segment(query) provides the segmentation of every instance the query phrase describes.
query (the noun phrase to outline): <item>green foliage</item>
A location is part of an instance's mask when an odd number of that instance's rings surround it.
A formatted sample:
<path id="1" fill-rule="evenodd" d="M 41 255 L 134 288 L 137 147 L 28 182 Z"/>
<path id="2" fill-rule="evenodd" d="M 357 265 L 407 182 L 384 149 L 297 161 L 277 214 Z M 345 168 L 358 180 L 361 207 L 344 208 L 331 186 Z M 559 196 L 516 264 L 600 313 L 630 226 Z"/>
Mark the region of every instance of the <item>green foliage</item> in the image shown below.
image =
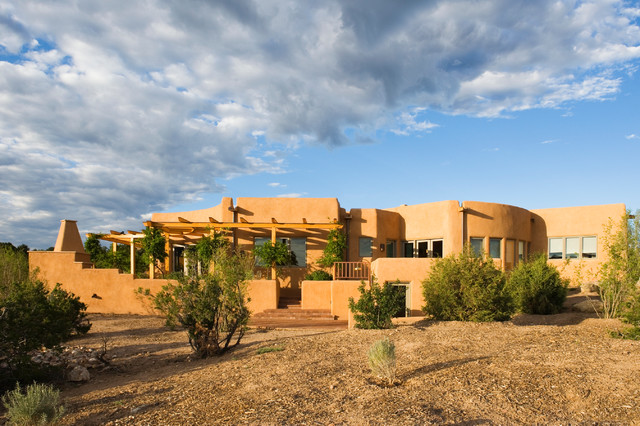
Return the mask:
<path id="1" fill-rule="evenodd" d="M 282 346 L 270 346 L 266 347 L 262 347 L 257 350 L 257 354 L 261 354 L 273 352 L 277 352 L 284 351 L 284 347 Z"/>
<path id="2" fill-rule="evenodd" d="M 12 424 L 19 425 L 47 425 L 58 424 L 64 413 L 64 408 L 60 403 L 59 391 L 49 385 L 37 384 L 36 383 L 27 386 L 24 394 L 19 384 L 14 389 L 3 396 L 2 400 L 7 412 L 7 417 Z"/>
<path id="3" fill-rule="evenodd" d="M 396 360 L 395 347 L 394 343 L 390 341 L 388 337 L 384 338 L 373 343 L 368 352 L 368 360 L 369 366 L 373 374 L 381 378 L 386 379 L 389 385 L 393 385 L 396 375 Z"/>
<path id="4" fill-rule="evenodd" d="M 508 280 L 506 289 L 512 296 L 516 310 L 529 314 L 554 314 L 559 313 L 566 298 L 569 282 L 561 277 L 556 267 L 547 263 L 547 258 L 545 254 L 532 255 L 527 262 L 520 262 L 510 275 Z"/>
<path id="5" fill-rule="evenodd" d="M 198 275 L 198 263 L 200 266 L 200 270 L 206 273 L 210 268 L 211 262 L 217 250 L 220 248 L 228 246 L 228 241 L 224 238 L 223 234 L 214 231 L 212 235 L 203 236 L 195 245 L 187 247 L 185 254 L 189 267 L 189 273 L 192 275 Z"/>
<path id="6" fill-rule="evenodd" d="M 510 296 L 505 290 L 505 276 L 495 265 L 492 259 L 477 256 L 468 245 L 463 250 L 458 256 L 452 255 L 436 261 L 428 277 L 422 282 L 425 304 L 423 311 L 437 320 L 488 321 L 502 321 L 510 318 L 514 310 Z"/>
<path id="7" fill-rule="evenodd" d="M 603 239 L 604 250 L 607 255 L 607 260 L 601 265 L 599 289 L 600 296 L 603 303 L 603 314 L 605 318 L 614 318 L 625 314 L 625 310 L 632 309 L 640 309 L 640 306 L 631 303 L 639 291 L 636 285 L 640 279 L 640 212 L 636 212 L 635 219 L 629 219 L 629 211 L 616 223 L 611 220 L 605 225 L 605 235 Z"/>
<path id="8" fill-rule="evenodd" d="M 121 272 L 126 273 L 130 273 L 130 247 L 122 244 L 118 244 L 115 252 L 102 245 L 100 238 L 103 234 L 90 234 L 87 238 L 84 244 L 85 251 L 89 254 L 92 262 L 99 269 L 117 269 Z M 145 265 L 144 261 L 140 256 L 136 256 L 136 269 L 142 269 Z"/>
<path id="9" fill-rule="evenodd" d="M 254 254 L 261 265 L 267 265 L 282 266 L 295 264 L 292 254 L 285 243 L 278 241 L 274 243 L 267 241 L 265 243 L 254 248 Z"/>
<path id="10" fill-rule="evenodd" d="M 393 316 L 398 310 L 399 306 L 404 306 L 403 294 L 396 289 L 391 283 L 387 282 L 381 286 L 374 277 L 370 285 L 366 285 L 363 281 L 359 287 L 360 297 L 356 303 L 352 297 L 349 298 L 349 309 L 354 313 L 355 327 L 365 329 L 385 329 L 393 327 L 392 320 Z"/>
<path id="11" fill-rule="evenodd" d="M 24 246 L 20 246 L 16 248 L 10 243 L 0 243 L 0 294 L 4 293 L 10 284 L 27 280 L 29 278 L 28 257 L 27 255 L 28 247 Z"/>
<path id="12" fill-rule="evenodd" d="M 225 248 L 218 248 L 214 255 L 215 269 L 214 273 L 183 277 L 175 284 L 167 284 L 153 299 L 155 307 L 166 316 L 166 324 L 172 327 L 178 325 L 186 329 L 190 344 L 196 354 L 203 358 L 215 355 L 220 355 L 240 343 L 245 332 L 250 313 L 246 305 L 246 283 L 252 276 L 253 259 L 241 253 L 229 253 Z M 230 343 L 235 336 L 235 343 Z"/>
<path id="13" fill-rule="evenodd" d="M 21 282 L 14 282 L 7 287 L 5 293 L 0 296 L 0 359 L 6 361 L 7 367 L 1 370 L 0 384 L 5 387 L 8 381 L 20 380 L 25 381 L 38 376 L 41 372 L 32 364 L 28 352 L 43 347 L 53 348 L 68 338 L 74 333 L 82 334 L 87 332 L 91 326 L 85 318 L 86 305 L 79 301 L 79 298 L 57 286 L 49 293 L 43 282 L 35 280 L 28 280 Z"/>
<path id="14" fill-rule="evenodd" d="M 333 279 L 332 275 L 327 272 L 323 270 L 315 270 L 305 275 L 304 279 L 306 280 L 321 281 L 329 281 Z"/>
<path id="15" fill-rule="evenodd" d="M 339 229 L 333 229 L 328 233 L 327 240 L 327 244 L 322 255 L 317 262 L 321 267 L 332 267 L 335 262 L 339 262 L 343 260 L 346 249 L 346 235 Z"/>
<path id="16" fill-rule="evenodd" d="M 147 265 L 152 264 L 157 268 L 158 267 L 157 262 L 163 262 L 168 255 L 166 251 L 166 240 L 161 230 L 156 228 L 145 227 L 147 228 L 143 231 L 144 237 L 141 242 L 142 248 L 141 257 Z M 162 269 L 160 269 L 161 273 Z"/>

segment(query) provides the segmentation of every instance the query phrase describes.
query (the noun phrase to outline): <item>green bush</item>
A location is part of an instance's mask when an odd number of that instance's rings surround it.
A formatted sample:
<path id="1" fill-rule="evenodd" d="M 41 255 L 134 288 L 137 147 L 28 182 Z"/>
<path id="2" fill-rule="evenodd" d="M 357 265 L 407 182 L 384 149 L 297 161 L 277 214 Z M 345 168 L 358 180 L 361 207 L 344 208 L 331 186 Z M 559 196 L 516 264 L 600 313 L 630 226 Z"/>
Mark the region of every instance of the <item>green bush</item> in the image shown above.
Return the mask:
<path id="1" fill-rule="evenodd" d="M 24 246 L 20 246 L 16 248 L 10 243 L 0 243 L 0 295 L 4 294 L 9 285 L 16 281 L 20 282 L 25 281 L 29 278 L 28 257 L 27 255 L 28 247 Z"/>
<path id="2" fill-rule="evenodd" d="M 507 290 L 512 296 L 516 310 L 529 314 L 554 314 L 559 313 L 566 298 L 569 284 L 568 280 L 562 279 L 556 267 L 547 263 L 546 254 L 539 254 L 531 257 L 528 262 L 520 262 L 510 275 L 507 284 Z"/>
<path id="3" fill-rule="evenodd" d="M 344 254 L 347 248 L 346 241 L 346 235 L 339 229 L 333 229 L 328 233 L 327 240 L 327 244 L 321 257 L 319 258 L 317 263 L 322 267 L 331 267 L 335 262 L 339 262 L 343 260 Z"/>
<path id="4" fill-rule="evenodd" d="M 191 347 L 198 356 L 203 358 L 224 353 L 239 343 L 245 332 L 250 313 L 246 304 L 246 281 L 252 277 L 253 258 L 239 253 L 231 254 L 224 248 L 217 250 L 213 258 L 216 270 L 212 273 L 179 278 L 177 285 L 170 283 L 164 286 L 160 292 L 153 297 L 155 307 L 165 315 L 167 325 L 172 326 L 179 325 L 186 329 Z M 231 343 L 235 336 L 235 343 Z"/>
<path id="5" fill-rule="evenodd" d="M 333 276 L 326 271 L 318 269 L 320 270 L 315 270 L 305 275 L 304 279 L 306 280 L 321 281 L 328 281 L 332 280 Z"/>
<path id="6" fill-rule="evenodd" d="M 384 379 L 386 379 L 389 385 L 393 385 L 396 375 L 396 360 L 395 347 L 394 343 L 390 341 L 388 337 L 385 338 L 373 343 L 368 352 L 368 360 L 369 366 L 373 374 Z"/>
<path id="7" fill-rule="evenodd" d="M 4 387 L 17 380 L 25 382 L 48 375 L 47 371 L 40 369 L 32 363 L 28 354 L 30 351 L 44 347 L 50 348 L 55 347 L 75 333 L 82 334 L 88 332 L 90 325 L 85 317 L 86 306 L 76 297 L 57 286 L 50 293 L 42 281 L 28 280 L 21 282 L 15 282 L 7 286 L 6 290 L 0 297 L 0 358 L 6 362 L 7 367 L 0 369 L 0 386 Z"/>
<path id="8" fill-rule="evenodd" d="M 396 289 L 391 283 L 387 282 L 381 286 L 374 277 L 370 285 L 366 285 L 363 281 L 359 287 L 360 297 L 356 303 L 352 297 L 349 298 L 349 309 L 354 313 L 355 327 L 365 329 L 386 329 L 392 327 L 392 319 L 394 315 L 404 303 L 403 294 Z"/>
<path id="9" fill-rule="evenodd" d="M 7 416 L 11 423 L 17 425 L 43 425 L 56 424 L 62 417 L 64 413 L 64 407 L 60 406 L 59 391 L 48 385 L 38 384 L 35 383 L 26 387 L 25 393 L 23 393 L 19 385 L 12 391 L 3 396 L 2 400 L 4 405 L 7 410 Z"/>
<path id="10" fill-rule="evenodd" d="M 505 290 L 505 276 L 495 265 L 492 259 L 477 256 L 468 245 L 462 251 L 458 256 L 453 255 L 437 260 L 428 277 L 422 283 L 425 304 L 423 311 L 437 320 L 486 321 L 499 321 L 508 320 L 514 311 L 510 295 Z"/>
<path id="11" fill-rule="evenodd" d="M 110 268 L 117 269 L 121 272 L 126 273 L 130 273 L 130 247 L 122 244 L 118 244 L 115 252 L 102 245 L 100 238 L 103 234 L 90 234 L 87 238 L 84 244 L 85 252 L 90 255 L 91 262 L 99 269 L 106 269 Z M 140 249 L 135 257 L 136 261 L 136 270 L 144 270 L 146 265 L 142 256 L 142 252 Z"/>

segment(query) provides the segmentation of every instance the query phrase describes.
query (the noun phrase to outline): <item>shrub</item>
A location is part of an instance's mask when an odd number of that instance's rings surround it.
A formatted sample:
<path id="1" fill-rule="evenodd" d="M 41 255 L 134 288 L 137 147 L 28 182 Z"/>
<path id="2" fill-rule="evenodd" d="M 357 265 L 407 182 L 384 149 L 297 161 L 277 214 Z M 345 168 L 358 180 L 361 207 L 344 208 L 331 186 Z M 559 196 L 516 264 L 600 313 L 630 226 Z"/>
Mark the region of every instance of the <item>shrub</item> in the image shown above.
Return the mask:
<path id="1" fill-rule="evenodd" d="M 230 254 L 226 249 L 218 249 L 213 257 L 215 264 L 215 272 L 201 275 L 180 278 L 177 284 L 168 284 L 153 298 L 155 307 L 165 315 L 167 325 L 174 327 L 178 324 L 186 329 L 191 347 L 198 356 L 203 358 L 215 355 L 220 355 L 240 343 L 245 332 L 250 313 L 246 305 L 246 281 L 251 278 L 253 259 L 240 253 Z M 230 343 L 235 336 L 235 343 Z"/>
<path id="2" fill-rule="evenodd" d="M 349 309 L 354 313 L 355 327 L 365 329 L 384 329 L 391 328 L 393 315 L 398 311 L 399 307 L 403 302 L 403 294 L 397 291 L 392 284 L 387 282 L 381 286 L 374 277 L 370 285 L 367 286 L 363 281 L 359 287 L 360 297 L 356 303 L 352 297 L 349 298 Z"/>
<path id="3" fill-rule="evenodd" d="M 568 280 L 562 279 L 556 267 L 547 263 L 547 259 L 545 254 L 534 255 L 528 262 L 522 262 L 512 271 L 507 284 L 507 288 L 513 299 L 515 308 L 521 312 L 529 314 L 555 314 L 560 312 L 568 291 Z"/>
<path id="4" fill-rule="evenodd" d="M 396 375 L 396 360 L 395 347 L 394 343 L 390 341 L 388 337 L 385 338 L 373 343 L 368 352 L 368 360 L 369 366 L 373 374 L 381 378 L 386 379 L 389 385 L 393 385 Z"/>
<path id="5" fill-rule="evenodd" d="M 262 347 L 258 349 L 257 350 L 257 354 L 263 354 L 273 352 L 277 352 L 284 351 L 284 347 L 282 346 L 268 346 L 266 347 Z"/>
<path id="6" fill-rule="evenodd" d="M 488 321 L 502 321 L 510 318 L 514 310 L 510 296 L 505 290 L 505 276 L 495 265 L 492 259 L 477 256 L 468 245 L 458 256 L 453 255 L 437 260 L 432 269 L 429 276 L 422 282 L 425 304 L 423 311 L 437 320 Z"/>
<path id="7" fill-rule="evenodd" d="M 333 276 L 326 271 L 318 269 L 320 270 L 315 270 L 305 275 L 304 279 L 306 280 L 323 281 L 328 281 L 332 280 Z"/>
<path id="8" fill-rule="evenodd" d="M 37 425 L 56 424 L 62 417 L 64 413 L 64 407 L 60 406 L 59 395 L 59 391 L 48 385 L 38 384 L 35 383 L 26 387 L 25 393 L 22 393 L 19 383 L 13 391 L 8 392 L 2 399 L 4 405 L 7 410 L 7 416 L 11 423 L 18 425 Z"/>
<path id="9" fill-rule="evenodd" d="M 91 327 L 85 317 L 86 306 L 78 298 L 56 286 L 53 291 L 49 292 L 42 281 L 28 280 L 23 282 L 14 282 L 8 286 L 5 293 L 0 296 L 0 358 L 6 361 L 7 367 L 1 370 L 0 385 L 4 387 L 10 382 L 21 381 L 28 381 L 46 374 L 31 362 L 28 352 L 43 347 L 53 348 L 70 337 L 74 332 L 79 334 L 86 333 Z"/>
<path id="10" fill-rule="evenodd" d="M 0 243 L 0 295 L 4 294 L 8 286 L 14 282 L 19 282 L 26 281 L 29 277 L 27 247 L 23 246 L 16 248 L 10 243 Z"/>

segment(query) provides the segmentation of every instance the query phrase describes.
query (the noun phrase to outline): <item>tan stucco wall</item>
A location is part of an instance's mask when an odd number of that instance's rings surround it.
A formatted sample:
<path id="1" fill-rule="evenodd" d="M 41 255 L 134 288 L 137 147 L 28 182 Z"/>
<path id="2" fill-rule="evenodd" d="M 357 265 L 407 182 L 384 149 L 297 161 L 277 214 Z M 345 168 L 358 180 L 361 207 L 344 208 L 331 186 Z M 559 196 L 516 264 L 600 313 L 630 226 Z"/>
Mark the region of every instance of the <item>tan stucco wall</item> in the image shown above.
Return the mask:
<path id="1" fill-rule="evenodd" d="M 332 281 L 312 281 L 306 280 L 302 282 L 301 305 L 302 309 L 330 309 L 331 303 L 331 293 Z"/>
<path id="2" fill-rule="evenodd" d="M 87 306 L 88 313 L 139 314 L 144 315 L 157 313 L 152 309 L 149 300 L 135 293 L 138 288 L 149 289 L 151 294 L 155 294 L 170 280 L 160 279 L 136 279 L 130 274 L 122 274 L 116 269 L 96 269 L 83 267 L 83 262 L 77 260 L 85 256 L 70 252 L 49 252 L 38 251 L 29 253 L 29 265 L 31 270 L 39 269 L 39 278 L 47 281 L 48 285 L 52 288 L 56 283 L 60 283 L 64 289 L 73 293 Z M 279 288 L 274 280 L 252 280 L 248 284 L 249 309 L 254 313 L 277 308 L 279 293 Z"/>
<path id="3" fill-rule="evenodd" d="M 177 221 L 179 216 L 192 222 L 209 222 L 209 216 L 221 222 L 233 222 L 233 212 L 228 209 L 233 207 L 233 200 L 229 197 L 223 197 L 220 204 L 210 208 L 183 212 L 165 213 L 153 213 L 151 219 L 152 221 L 157 222 Z"/>
<path id="4" fill-rule="evenodd" d="M 358 288 L 361 282 L 357 281 L 339 280 L 341 281 L 333 281 L 331 288 L 331 313 L 339 320 L 348 320 L 350 312 L 348 308 L 348 301 L 349 297 L 353 297 L 356 302 L 359 298 Z"/>

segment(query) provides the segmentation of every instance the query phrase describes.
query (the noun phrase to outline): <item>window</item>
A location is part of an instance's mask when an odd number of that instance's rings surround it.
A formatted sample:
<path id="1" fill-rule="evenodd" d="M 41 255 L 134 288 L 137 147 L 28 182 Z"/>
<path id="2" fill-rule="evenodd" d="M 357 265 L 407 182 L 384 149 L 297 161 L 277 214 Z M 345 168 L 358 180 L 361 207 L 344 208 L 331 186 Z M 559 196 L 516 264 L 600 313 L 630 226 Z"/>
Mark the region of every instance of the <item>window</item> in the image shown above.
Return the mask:
<path id="1" fill-rule="evenodd" d="M 549 259 L 576 259 L 580 258 L 585 259 L 597 258 L 597 236 L 573 236 L 571 237 L 557 237 L 549 238 Z"/>
<path id="2" fill-rule="evenodd" d="M 565 239 L 565 249 L 566 259 L 578 259 L 580 252 L 580 237 L 571 237 Z"/>
<path id="3" fill-rule="evenodd" d="M 394 240 L 388 240 L 386 243 L 386 257 L 396 257 L 396 241 Z"/>
<path id="4" fill-rule="evenodd" d="M 406 241 L 402 243 L 403 251 L 402 253 L 403 257 L 432 258 L 430 257 L 439 258 L 443 257 L 443 239 L 432 239 L 430 240 L 426 240 Z M 387 254 L 387 257 L 394 257 L 388 254 Z"/>
<path id="5" fill-rule="evenodd" d="M 433 240 L 432 243 L 432 250 L 431 248 L 432 253 L 432 257 L 437 258 L 442 258 L 443 256 L 443 240 Z"/>
<path id="6" fill-rule="evenodd" d="M 483 254 L 484 252 L 484 238 L 470 238 L 470 244 L 471 248 L 475 254 L 479 256 Z"/>
<path id="7" fill-rule="evenodd" d="M 405 241 L 402 243 L 403 257 L 407 258 L 411 258 L 414 257 L 414 242 L 412 241 Z"/>
<path id="8" fill-rule="evenodd" d="M 596 258 L 597 248 L 597 237 L 594 236 L 590 237 L 582 237 L 582 258 Z"/>
<path id="9" fill-rule="evenodd" d="M 276 241 L 283 243 L 287 246 L 292 256 L 292 260 L 290 265 L 284 265 L 287 266 L 295 266 L 306 267 L 306 238 L 302 237 L 303 238 L 277 238 Z M 255 248 L 261 246 L 272 239 L 266 238 L 256 237 L 254 241 Z M 261 266 L 266 266 L 258 259 L 256 259 L 256 265 Z"/>
<path id="10" fill-rule="evenodd" d="M 549 259 L 563 259 L 563 238 L 549 238 Z"/>
<path id="11" fill-rule="evenodd" d="M 372 257 L 372 251 L 373 239 L 370 237 L 360 237 L 359 240 L 359 256 L 362 257 Z"/>
<path id="12" fill-rule="evenodd" d="M 501 239 L 497 238 L 491 238 L 489 242 L 489 251 L 491 258 L 501 258 Z"/>
<path id="13" fill-rule="evenodd" d="M 524 261 L 525 259 L 524 245 L 524 241 L 519 241 L 518 244 L 518 260 L 520 261 Z"/>

